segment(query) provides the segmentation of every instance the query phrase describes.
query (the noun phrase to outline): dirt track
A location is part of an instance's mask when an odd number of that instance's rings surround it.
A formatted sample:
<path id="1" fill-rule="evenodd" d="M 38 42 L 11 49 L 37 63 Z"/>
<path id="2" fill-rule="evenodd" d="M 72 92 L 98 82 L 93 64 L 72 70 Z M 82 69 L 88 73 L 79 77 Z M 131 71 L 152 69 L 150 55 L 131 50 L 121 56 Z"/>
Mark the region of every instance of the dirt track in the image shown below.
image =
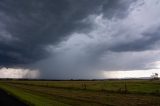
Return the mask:
<path id="1" fill-rule="evenodd" d="M 28 106 L 22 102 L 14 97 L 10 95 L 6 92 L 1 89 L 0 90 L 0 106 Z"/>

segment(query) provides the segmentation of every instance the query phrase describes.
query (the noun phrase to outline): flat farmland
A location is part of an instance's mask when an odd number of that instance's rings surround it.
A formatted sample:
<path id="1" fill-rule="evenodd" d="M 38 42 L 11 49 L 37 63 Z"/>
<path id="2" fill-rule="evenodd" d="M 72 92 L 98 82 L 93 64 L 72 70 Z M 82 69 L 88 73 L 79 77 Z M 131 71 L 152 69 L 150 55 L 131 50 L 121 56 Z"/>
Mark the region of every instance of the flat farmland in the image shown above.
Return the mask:
<path id="1" fill-rule="evenodd" d="M 111 80 L 79 81 L 54 81 L 34 80 L 1 80 L 0 83 L 0 88 L 6 91 L 20 100 L 29 105 L 42 106 L 160 106 L 160 81 L 158 80 L 152 80 L 154 81 L 148 80 Z"/>

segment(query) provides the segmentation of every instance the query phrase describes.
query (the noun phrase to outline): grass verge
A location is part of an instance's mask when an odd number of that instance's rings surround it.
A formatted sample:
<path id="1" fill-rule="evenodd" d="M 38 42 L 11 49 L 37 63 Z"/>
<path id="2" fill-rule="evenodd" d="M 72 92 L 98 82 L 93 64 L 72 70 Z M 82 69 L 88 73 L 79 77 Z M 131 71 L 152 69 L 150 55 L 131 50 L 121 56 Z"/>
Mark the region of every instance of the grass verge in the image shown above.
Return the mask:
<path id="1" fill-rule="evenodd" d="M 53 104 L 56 106 L 69 106 L 69 105 L 59 102 L 52 100 L 46 97 L 40 96 L 37 95 L 32 93 L 32 94 L 28 92 L 25 92 L 23 89 L 23 91 L 19 89 L 17 89 L 13 87 L 9 86 L 5 84 L 0 84 L 0 86 L 1 88 L 17 98 L 22 101 L 26 103 L 27 104 L 33 106 L 31 105 L 38 106 L 53 106 Z"/>

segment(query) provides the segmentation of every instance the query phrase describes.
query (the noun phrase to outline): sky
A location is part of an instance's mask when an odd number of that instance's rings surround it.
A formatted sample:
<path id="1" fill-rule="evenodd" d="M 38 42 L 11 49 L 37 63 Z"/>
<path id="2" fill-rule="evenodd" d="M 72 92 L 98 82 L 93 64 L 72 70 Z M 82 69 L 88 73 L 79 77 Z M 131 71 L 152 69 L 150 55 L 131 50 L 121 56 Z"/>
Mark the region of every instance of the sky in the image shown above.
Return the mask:
<path id="1" fill-rule="evenodd" d="M 160 74 L 160 11 L 160 0 L 13 0 L 1 0 L 0 3 L 0 78 L 33 78 L 56 79 L 81 79 L 116 78 L 126 78 L 150 77 L 154 73 Z"/>

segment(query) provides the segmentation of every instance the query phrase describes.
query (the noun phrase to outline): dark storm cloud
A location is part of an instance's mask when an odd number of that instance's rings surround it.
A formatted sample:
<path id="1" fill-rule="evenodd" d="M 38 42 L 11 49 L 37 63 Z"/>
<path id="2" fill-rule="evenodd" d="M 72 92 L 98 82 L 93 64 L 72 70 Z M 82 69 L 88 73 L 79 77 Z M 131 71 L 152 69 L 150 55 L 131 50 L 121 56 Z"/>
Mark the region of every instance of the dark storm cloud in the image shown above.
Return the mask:
<path id="1" fill-rule="evenodd" d="M 58 43 L 62 40 L 67 38 L 67 36 L 73 32 L 79 32 L 84 30 L 89 29 L 90 24 L 82 22 L 83 19 L 92 14 L 104 13 L 106 17 L 110 18 L 115 17 L 122 17 L 126 15 L 127 9 L 133 0 L 128 1 L 124 3 L 125 0 L 120 1 L 114 0 L 57 0 L 13 0 L 15 1 L 7 0 L 1 0 L 0 3 L 0 41 L 0 64 L 5 66 L 31 63 L 39 60 L 48 56 L 49 54 L 45 49 L 47 45 L 53 45 Z"/>
<path id="2" fill-rule="evenodd" d="M 109 2 L 105 2 L 102 7 L 102 11 L 107 14 L 104 14 L 105 17 L 110 18 L 114 17 L 118 18 L 122 18 L 126 16 L 129 12 L 128 9 L 131 3 L 133 3 L 133 0 L 117 0 L 119 1 L 115 0 L 109 0 Z M 137 0 L 134 0 L 135 3 Z"/>
<path id="3" fill-rule="evenodd" d="M 11 67 L 15 70 L 20 69 L 21 74 L 29 73 L 33 69 L 32 73 L 36 71 L 35 75 L 44 78 L 102 78 L 103 74 L 101 73 L 104 69 L 106 71 L 129 70 L 145 70 L 154 69 L 150 65 L 160 60 L 159 57 L 160 50 L 159 46 L 160 42 L 160 35 L 159 31 L 160 27 L 160 15 L 158 10 L 160 10 L 160 4 L 155 0 L 138 1 L 136 0 L 13 0 L 15 1 L 7 0 L 0 0 L 0 66 L 5 67 Z M 3 68 L 2 71 L 8 70 L 12 75 L 14 71 L 10 71 L 11 69 Z M 24 71 L 26 69 L 29 71 Z"/>

